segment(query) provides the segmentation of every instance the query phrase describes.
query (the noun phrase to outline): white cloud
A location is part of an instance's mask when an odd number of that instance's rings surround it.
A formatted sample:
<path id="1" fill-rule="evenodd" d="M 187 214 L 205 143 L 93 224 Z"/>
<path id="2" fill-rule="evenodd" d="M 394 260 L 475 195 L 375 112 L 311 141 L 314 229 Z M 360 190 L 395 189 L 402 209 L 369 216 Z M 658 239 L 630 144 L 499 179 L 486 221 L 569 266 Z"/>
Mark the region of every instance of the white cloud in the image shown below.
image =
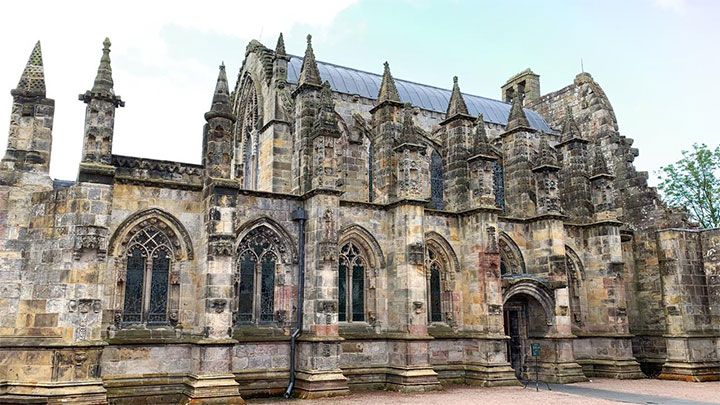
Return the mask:
<path id="1" fill-rule="evenodd" d="M 654 0 L 655 5 L 663 9 L 678 12 L 684 12 L 687 6 L 688 0 Z"/>
<path id="2" fill-rule="evenodd" d="M 64 179 L 75 179 L 81 149 L 85 105 L 76 96 L 91 87 L 99 61 L 103 39 L 108 35 L 113 43 L 111 55 L 116 92 L 127 102 L 127 107 L 118 109 L 113 153 L 175 160 L 199 162 L 203 114 L 208 109 L 220 59 L 234 61 L 228 67 L 229 79 L 233 81 L 249 39 L 256 37 L 272 47 L 278 32 L 288 32 L 299 25 L 319 33 L 326 33 L 337 15 L 358 0 L 278 1 L 247 2 L 243 1 L 130 1 L 116 2 L 83 0 L 70 2 L 35 0 L 32 4 L 24 2 L 3 2 L 0 6 L 0 54 L 4 55 L 0 69 L 0 91 L 7 90 L 6 96 L 0 95 L 0 127 L 8 124 L 11 100 L 9 90 L 15 87 L 34 42 L 39 39 L 42 43 L 48 96 L 56 100 L 51 176 Z M 171 27 L 191 34 L 196 33 L 204 38 L 219 38 L 218 43 L 208 43 L 203 53 L 183 47 L 182 42 L 174 41 L 170 46 L 167 31 Z M 0 147 L 5 150 L 7 132 L 0 128 Z"/>

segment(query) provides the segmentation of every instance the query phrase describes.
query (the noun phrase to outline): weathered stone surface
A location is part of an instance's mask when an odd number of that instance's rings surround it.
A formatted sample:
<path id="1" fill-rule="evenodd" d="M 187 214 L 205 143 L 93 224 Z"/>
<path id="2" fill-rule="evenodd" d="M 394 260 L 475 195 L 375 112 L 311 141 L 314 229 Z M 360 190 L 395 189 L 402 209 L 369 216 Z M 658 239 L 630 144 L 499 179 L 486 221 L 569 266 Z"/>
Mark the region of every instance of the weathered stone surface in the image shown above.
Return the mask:
<path id="1" fill-rule="evenodd" d="M 39 45 L 34 51 L 14 96 L 7 152 L 0 166 L 0 350 L 2 400 L 38 396 L 79 403 L 242 403 L 244 396 L 282 395 L 293 363 L 295 395 L 312 398 L 347 394 L 350 389 L 432 390 L 447 382 L 510 386 L 534 371 L 533 343 L 539 346 L 538 371 L 547 382 L 575 382 L 591 377 L 634 378 L 657 373 L 663 378 L 701 381 L 720 378 L 720 231 L 694 229 L 681 213 L 668 210 L 633 165 L 632 140 L 620 135 L 612 108 L 601 87 L 585 72 L 561 90 L 541 96 L 538 76 L 528 70 L 510 79 L 502 89 L 504 98 L 514 103 L 508 127 L 471 116 L 456 81 L 446 114 L 403 104 L 387 64 L 376 100 L 340 92 L 323 79 L 310 43 L 298 84 L 291 80 L 282 36 L 274 51 L 252 40 L 232 92 L 221 65 L 204 133 L 201 165 L 111 155 L 115 109 L 123 104 L 114 93 L 107 42 L 94 87 L 81 97 L 88 105 L 83 157 L 77 182 L 52 181 L 48 175 L 54 102 L 45 96 Z M 547 134 L 529 125 L 533 109 L 556 131 Z M 303 229 L 296 210 L 304 209 Z M 291 335 L 300 333 L 293 350 Z"/>

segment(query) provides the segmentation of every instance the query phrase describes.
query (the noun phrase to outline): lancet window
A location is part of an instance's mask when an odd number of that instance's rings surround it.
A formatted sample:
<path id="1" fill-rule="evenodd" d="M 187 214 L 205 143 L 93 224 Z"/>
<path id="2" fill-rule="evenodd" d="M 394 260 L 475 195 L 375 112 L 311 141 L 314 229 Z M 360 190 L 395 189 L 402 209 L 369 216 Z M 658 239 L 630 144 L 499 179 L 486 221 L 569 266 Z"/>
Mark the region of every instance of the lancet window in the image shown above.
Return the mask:
<path id="1" fill-rule="evenodd" d="M 339 258 L 338 287 L 339 291 L 338 319 L 340 322 L 365 321 L 365 273 L 367 266 L 367 260 L 363 257 L 361 249 L 353 242 L 348 242 L 341 247 Z"/>

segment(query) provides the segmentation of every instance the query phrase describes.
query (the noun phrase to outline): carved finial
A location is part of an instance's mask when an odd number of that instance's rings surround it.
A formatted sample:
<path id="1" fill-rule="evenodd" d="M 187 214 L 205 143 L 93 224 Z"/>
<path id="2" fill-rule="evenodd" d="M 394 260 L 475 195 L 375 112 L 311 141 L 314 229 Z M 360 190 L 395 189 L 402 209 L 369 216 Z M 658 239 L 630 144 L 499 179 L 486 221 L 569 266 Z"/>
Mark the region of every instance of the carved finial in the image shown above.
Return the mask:
<path id="1" fill-rule="evenodd" d="M 513 100 L 507 126 L 506 131 L 508 131 L 521 127 L 531 128 L 529 122 L 522 106 L 522 101 L 520 92 L 515 91 Z"/>
<path id="2" fill-rule="evenodd" d="M 474 125 L 475 127 L 473 138 L 471 156 L 483 155 L 490 156 L 496 155 L 495 151 L 494 151 L 489 142 L 485 128 L 484 116 L 481 112 L 477 118 Z"/>
<path id="3" fill-rule="evenodd" d="M 611 176 L 610 172 L 607 166 L 607 163 L 601 148 L 600 144 L 598 143 L 595 149 L 595 157 L 591 177 L 604 176 Z"/>
<path id="4" fill-rule="evenodd" d="M 338 137 L 341 135 L 334 103 L 332 96 L 332 90 L 328 81 L 323 81 L 319 102 L 320 108 L 313 124 L 313 137 L 318 136 L 327 136 Z"/>
<path id="5" fill-rule="evenodd" d="M 562 136 L 563 142 L 571 139 L 578 138 L 582 138 L 580 130 L 578 125 L 573 116 L 571 107 L 566 105 L 566 113 L 562 129 Z"/>
<path id="6" fill-rule="evenodd" d="M 421 140 L 414 122 L 412 105 L 408 102 L 404 107 L 401 133 L 400 134 L 396 141 L 396 145 L 405 144 L 413 144 L 418 145 L 423 144 Z"/>
<path id="7" fill-rule="evenodd" d="M 107 36 L 103 42 L 103 52 L 95 81 L 92 90 L 93 93 L 105 93 L 110 95 L 114 95 L 111 63 L 109 55 L 111 43 Z"/>
<path id="8" fill-rule="evenodd" d="M 107 36 L 103 42 L 103 52 L 92 89 L 84 94 L 79 95 L 79 99 L 87 103 L 94 98 L 104 99 L 113 102 L 117 108 L 117 106 L 124 106 L 124 103 L 119 96 L 116 96 L 114 92 L 114 84 L 112 76 L 111 60 L 109 55 L 111 43 Z"/>
<path id="9" fill-rule="evenodd" d="M 309 33 L 307 36 L 307 46 L 304 57 L 298 82 L 298 86 L 308 85 L 321 86 L 321 80 L 311 41 L 312 37 Z"/>
<path id="10" fill-rule="evenodd" d="M 378 95 L 377 105 L 387 101 L 400 103 L 401 102 L 396 86 L 389 67 L 389 63 L 386 61 L 384 64 L 384 69 L 381 83 Z"/>
<path id="11" fill-rule="evenodd" d="M 558 160 L 556 148 L 551 147 L 546 138 L 542 137 L 540 141 L 539 150 L 539 155 L 538 159 L 537 166 L 558 166 Z"/>
<path id="12" fill-rule="evenodd" d="M 46 93 L 46 88 L 44 76 L 44 69 L 43 65 L 40 41 L 37 41 L 33 49 L 16 88 L 10 92 L 12 95 L 35 96 L 45 97 Z"/>
<path id="13" fill-rule="evenodd" d="M 468 110 L 466 104 L 462 95 L 460 91 L 458 81 L 458 77 L 454 75 L 453 80 L 453 86 L 451 95 L 450 99 L 446 113 L 446 119 L 447 119 L 456 115 L 468 115 Z"/>
<path id="14" fill-rule="evenodd" d="M 277 57 L 286 56 L 286 52 L 285 47 L 284 40 L 282 32 L 279 35 L 276 46 L 275 50 L 276 54 Z"/>
<path id="15" fill-rule="evenodd" d="M 234 121 L 235 119 L 232 113 L 232 110 L 229 93 L 229 89 L 224 62 L 219 67 L 219 72 L 214 92 L 210 111 L 205 114 L 205 119 L 208 120 L 218 117 L 223 117 Z"/>

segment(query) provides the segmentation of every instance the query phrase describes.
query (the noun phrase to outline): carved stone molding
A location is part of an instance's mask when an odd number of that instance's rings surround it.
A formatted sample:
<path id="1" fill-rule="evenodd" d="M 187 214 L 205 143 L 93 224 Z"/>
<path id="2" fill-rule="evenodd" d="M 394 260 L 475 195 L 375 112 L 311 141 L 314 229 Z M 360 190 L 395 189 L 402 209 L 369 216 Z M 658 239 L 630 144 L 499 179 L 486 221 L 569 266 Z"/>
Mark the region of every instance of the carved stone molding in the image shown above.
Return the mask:
<path id="1" fill-rule="evenodd" d="M 84 226 L 76 226 L 75 231 L 75 238 L 73 252 L 73 256 L 75 260 L 79 260 L 81 257 L 83 252 L 95 251 L 99 260 L 104 260 L 106 256 L 107 251 L 108 229 L 105 227 L 90 225 Z"/>
<path id="2" fill-rule="evenodd" d="M 219 314 L 224 312 L 227 305 L 227 300 L 223 299 L 213 299 L 208 301 L 208 310 Z"/>
<path id="3" fill-rule="evenodd" d="M 408 263 L 415 265 L 424 265 L 424 260 L 425 248 L 423 242 L 418 242 L 407 245 L 407 249 Z"/>

